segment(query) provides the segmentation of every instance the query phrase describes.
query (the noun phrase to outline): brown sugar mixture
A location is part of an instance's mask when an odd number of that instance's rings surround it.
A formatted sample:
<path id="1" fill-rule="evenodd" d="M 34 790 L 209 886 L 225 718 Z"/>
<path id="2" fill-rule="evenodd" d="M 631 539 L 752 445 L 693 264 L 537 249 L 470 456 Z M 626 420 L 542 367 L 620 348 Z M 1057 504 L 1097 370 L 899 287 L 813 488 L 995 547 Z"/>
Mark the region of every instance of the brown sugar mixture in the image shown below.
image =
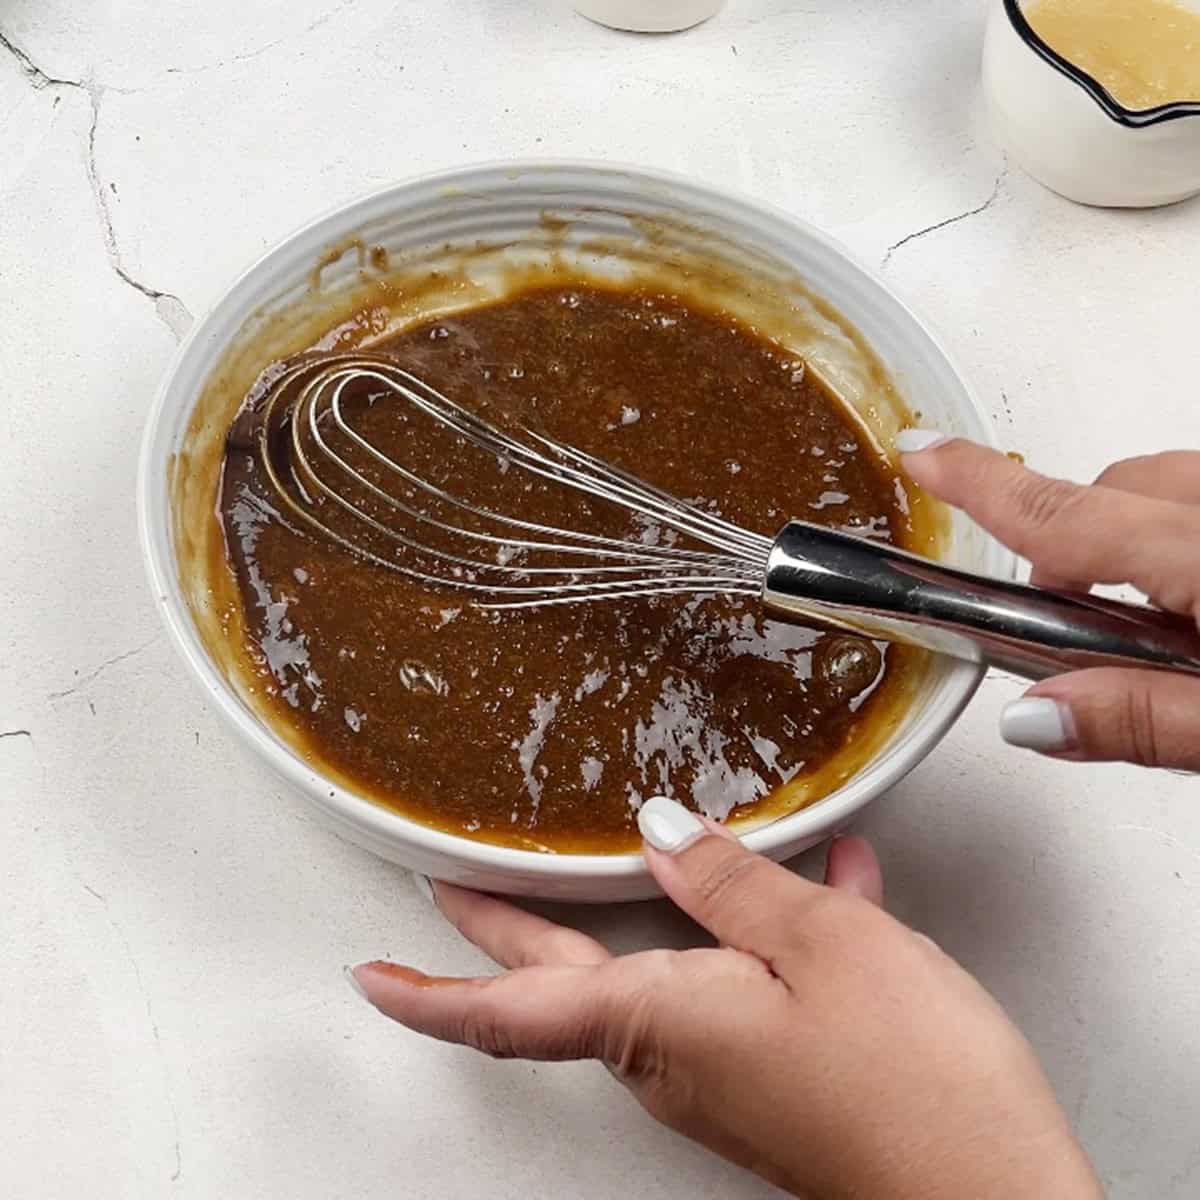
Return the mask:
<path id="1" fill-rule="evenodd" d="M 925 660 L 921 653 L 763 618 L 756 598 L 662 596 L 522 611 L 483 611 L 462 591 L 429 588 L 290 525 L 237 424 L 227 446 L 219 510 L 243 606 L 250 664 L 271 704 L 311 757 L 376 801 L 439 829 L 504 844 L 563 852 L 629 851 L 636 843 L 635 811 L 648 796 L 666 793 L 717 819 L 787 812 L 837 787 L 861 765 L 872 732 L 896 719 Z M 666 294 L 582 286 L 543 287 L 420 325 L 373 346 L 471 411 L 504 412 L 746 528 L 771 535 L 792 516 L 910 545 L 914 537 L 908 491 L 847 411 L 795 356 L 726 316 Z M 403 407 L 365 394 L 349 402 L 374 445 L 469 497 L 534 521 L 579 527 L 649 545 L 668 544 L 677 534 L 608 504 L 564 512 L 562 491 L 501 463 L 461 459 Z"/>

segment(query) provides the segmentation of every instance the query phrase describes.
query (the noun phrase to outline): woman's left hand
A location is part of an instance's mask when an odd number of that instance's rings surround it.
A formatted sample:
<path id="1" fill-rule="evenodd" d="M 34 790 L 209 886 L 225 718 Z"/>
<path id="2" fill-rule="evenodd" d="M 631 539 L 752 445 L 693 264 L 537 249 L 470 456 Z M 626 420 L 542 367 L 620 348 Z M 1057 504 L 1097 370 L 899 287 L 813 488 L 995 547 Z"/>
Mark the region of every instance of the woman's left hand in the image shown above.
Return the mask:
<path id="1" fill-rule="evenodd" d="M 987 1200 L 1025 1196 L 1096 1200 L 1100 1189 L 1028 1045 L 983 988 L 932 943 L 881 911 L 882 883 L 874 853 L 860 838 L 841 838 L 830 847 L 825 886 L 816 885 L 747 850 L 736 838 L 667 799 L 648 800 L 639 814 L 650 869 L 671 899 L 715 936 L 720 948 L 646 952 L 615 958 L 595 940 L 497 899 L 442 884 L 434 885 L 437 905 L 462 933 L 507 970 L 496 977 L 466 979 L 433 978 L 409 967 L 379 962 L 354 967 L 354 980 L 377 1010 L 418 1032 L 503 1057 L 557 1060 L 596 1058 L 659 1120 L 799 1196 L 883 1200 Z"/>

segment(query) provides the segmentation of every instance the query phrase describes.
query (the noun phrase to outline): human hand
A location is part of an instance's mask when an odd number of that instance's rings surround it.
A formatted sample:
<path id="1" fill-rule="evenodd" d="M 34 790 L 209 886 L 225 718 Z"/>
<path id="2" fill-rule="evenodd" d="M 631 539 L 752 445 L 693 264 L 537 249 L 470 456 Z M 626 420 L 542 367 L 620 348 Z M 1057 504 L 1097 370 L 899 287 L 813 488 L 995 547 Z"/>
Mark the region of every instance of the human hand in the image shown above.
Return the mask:
<path id="1" fill-rule="evenodd" d="M 943 439 L 926 431 L 905 431 L 897 440 L 910 476 L 927 491 L 963 511 L 1015 552 L 1032 561 L 1034 584 L 1085 592 L 1096 584 L 1132 584 L 1159 607 L 1200 620 L 1200 452 L 1180 451 L 1121 461 L 1106 469 L 1090 487 L 1040 476 L 997 452 L 961 439 Z M 1122 760 L 1144 765 L 1200 770 L 1200 679 L 1148 669 L 1097 668 L 1043 680 L 1004 710 L 1001 733 L 1010 743 L 1062 758 L 1081 760 Z"/>
<path id="2" fill-rule="evenodd" d="M 861 838 L 840 838 L 830 848 L 825 886 L 816 885 L 745 849 L 732 835 L 668 800 L 653 799 L 639 813 L 649 867 L 668 896 L 717 938 L 720 948 L 645 952 L 614 958 L 595 940 L 494 898 L 435 883 L 436 905 L 461 932 L 507 970 L 495 977 L 460 979 L 427 976 L 409 967 L 375 961 L 353 968 L 353 979 L 377 1010 L 418 1032 L 503 1057 L 555 1060 L 598 1059 L 660 1121 L 797 1195 L 812 1200 L 953 1200 L 1053 1196 L 1058 1200 L 1094 1199 L 1102 1193 L 1027 1043 L 982 988 L 937 947 L 881 911 L 882 883 L 875 855 Z"/>

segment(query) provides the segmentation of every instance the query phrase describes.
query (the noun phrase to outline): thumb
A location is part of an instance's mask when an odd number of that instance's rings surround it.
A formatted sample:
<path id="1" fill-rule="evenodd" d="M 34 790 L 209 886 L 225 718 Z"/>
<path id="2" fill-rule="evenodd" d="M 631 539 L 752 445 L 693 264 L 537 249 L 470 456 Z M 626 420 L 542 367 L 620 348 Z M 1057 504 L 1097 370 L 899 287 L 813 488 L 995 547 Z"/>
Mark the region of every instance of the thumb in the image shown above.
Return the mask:
<path id="1" fill-rule="evenodd" d="M 673 800 L 657 796 L 644 803 L 637 816 L 646 845 L 644 851 L 650 869 L 665 892 L 685 912 L 714 935 L 720 943 L 755 955 L 772 966 L 796 950 L 834 895 L 834 890 L 812 883 L 748 849 L 736 839 L 714 833 L 700 818 Z"/>
<path id="2" fill-rule="evenodd" d="M 1200 679 L 1154 671 L 1105 668 L 1076 672 L 1044 681 L 1005 708 L 1001 722 L 1001 734 L 1010 744 L 1063 758 L 1087 761 L 1127 761 L 1141 765 L 1200 771 Z"/>
<path id="3" fill-rule="evenodd" d="M 353 987 L 381 1013 L 417 1032 L 445 1041 L 469 1046 L 497 1058 L 521 1058 L 544 1061 L 562 1061 L 592 1058 L 614 1062 L 632 999 L 627 976 L 616 960 L 598 965 L 528 966 L 493 977 L 453 978 L 427 975 L 405 965 L 377 961 L 360 964 L 347 972 Z"/>

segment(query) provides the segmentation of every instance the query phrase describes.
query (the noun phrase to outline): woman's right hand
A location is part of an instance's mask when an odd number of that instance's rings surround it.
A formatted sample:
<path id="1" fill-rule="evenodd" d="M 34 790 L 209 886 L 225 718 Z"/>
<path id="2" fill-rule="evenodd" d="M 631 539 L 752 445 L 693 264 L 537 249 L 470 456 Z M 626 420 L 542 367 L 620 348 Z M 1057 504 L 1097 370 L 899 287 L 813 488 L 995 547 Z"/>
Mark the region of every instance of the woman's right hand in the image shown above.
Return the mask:
<path id="1" fill-rule="evenodd" d="M 946 439 L 921 431 L 906 431 L 896 440 L 910 476 L 931 494 L 960 509 L 1014 551 L 1032 562 L 1034 584 L 1085 592 L 1097 584 L 1132 584 L 1161 609 L 1187 615 L 1200 624 L 1200 452 L 1179 451 L 1121 461 L 1106 469 L 1090 487 L 1039 475 L 1000 453 L 961 439 Z M 1142 765 L 1200 771 L 1200 678 L 1147 669 L 1096 668 L 1043 680 L 1004 709 L 1002 734 L 1009 743 L 1061 758 L 1096 761 L 1123 760 Z"/>

